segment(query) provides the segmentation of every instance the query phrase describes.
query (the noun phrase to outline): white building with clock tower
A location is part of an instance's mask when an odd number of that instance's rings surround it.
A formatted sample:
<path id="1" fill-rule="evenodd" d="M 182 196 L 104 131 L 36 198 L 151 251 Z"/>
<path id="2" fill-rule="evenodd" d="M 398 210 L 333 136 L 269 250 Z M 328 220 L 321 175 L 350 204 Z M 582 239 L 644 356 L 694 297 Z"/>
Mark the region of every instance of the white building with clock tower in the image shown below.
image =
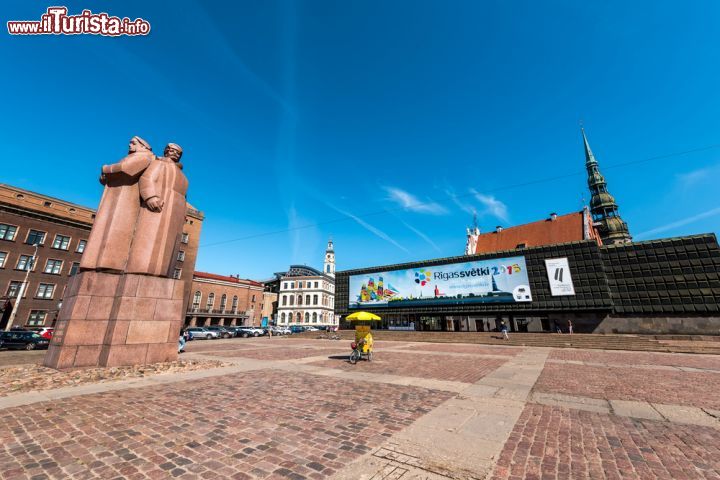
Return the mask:
<path id="1" fill-rule="evenodd" d="M 339 325 L 334 313 L 335 273 L 335 256 L 333 242 L 329 240 L 326 249 L 322 271 L 305 265 L 291 265 L 289 270 L 285 273 L 276 275 L 279 281 L 277 324 L 281 326 L 301 325 L 306 326 L 326 326 L 333 327 Z"/>

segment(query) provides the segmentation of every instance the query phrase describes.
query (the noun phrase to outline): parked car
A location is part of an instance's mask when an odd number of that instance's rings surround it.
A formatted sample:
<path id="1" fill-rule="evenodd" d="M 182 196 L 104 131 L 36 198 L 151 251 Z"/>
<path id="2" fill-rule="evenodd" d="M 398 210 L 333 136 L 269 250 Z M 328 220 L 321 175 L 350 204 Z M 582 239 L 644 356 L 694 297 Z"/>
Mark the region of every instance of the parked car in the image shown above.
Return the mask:
<path id="1" fill-rule="evenodd" d="M 34 331 L 34 332 L 39 334 L 40 336 L 49 340 L 52 338 L 54 332 L 54 328 L 52 327 L 39 327 L 35 328 L 31 328 L 30 330 Z"/>
<path id="2" fill-rule="evenodd" d="M 0 340 L 2 348 L 31 350 L 38 349 L 47 349 L 49 345 L 49 340 L 32 331 L 9 331 L 0 333 Z"/>
<path id="3" fill-rule="evenodd" d="M 274 335 L 287 335 L 292 334 L 292 332 L 289 327 L 281 326 L 275 326 L 277 327 L 272 327 L 273 336 Z"/>
<path id="4" fill-rule="evenodd" d="M 298 325 L 294 325 L 290 326 L 291 333 L 301 333 L 305 331 L 306 331 L 304 326 Z"/>
<path id="5" fill-rule="evenodd" d="M 258 327 L 247 326 L 243 326 L 238 328 L 239 336 L 246 338 L 250 336 L 257 337 L 265 334 L 264 330 Z"/>
<path id="6" fill-rule="evenodd" d="M 309 327 L 305 327 L 305 331 L 314 332 L 320 331 L 320 329 L 316 327 L 312 326 L 307 326 Z"/>
<path id="7" fill-rule="evenodd" d="M 202 327 L 188 327 L 187 330 L 190 334 L 192 339 L 205 339 L 207 340 L 219 338 L 219 332 L 210 330 L 208 328 Z"/>
<path id="8" fill-rule="evenodd" d="M 217 332 L 219 337 L 222 338 L 229 338 L 232 336 L 234 336 L 234 332 L 231 332 L 227 327 L 221 326 L 209 326 L 204 328 L 210 331 Z"/>

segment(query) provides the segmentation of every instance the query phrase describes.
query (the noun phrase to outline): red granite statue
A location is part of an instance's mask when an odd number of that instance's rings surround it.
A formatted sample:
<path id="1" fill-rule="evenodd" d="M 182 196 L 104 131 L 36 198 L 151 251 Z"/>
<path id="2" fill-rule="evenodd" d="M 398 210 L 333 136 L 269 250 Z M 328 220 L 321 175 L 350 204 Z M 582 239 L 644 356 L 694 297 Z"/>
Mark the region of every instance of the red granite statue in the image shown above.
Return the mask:
<path id="1" fill-rule="evenodd" d="M 80 263 L 80 270 L 88 270 L 121 272 L 125 270 L 138 216 L 141 208 L 138 182 L 143 173 L 155 158 L 151 146 L 144 140 L 136 136 L 130 140 L 128 155 L 117 163 L 103 166 L 100 181 L 105 187 L 92 229 Z"/>
<path id="2" fill-rule="evenodd" d="M 182 155 L 181 146 L 171 143 L 166 146 L 163 157 L 159 157 L 151 163 L 139 179 L 139 194 L 143 204 L 138 216 L 134 237 L 129 256 L 126 271 L 128 273 L 146 274 L 160 276 L 171 276 L 176 243 L 182 232 L 186 210 L 186 194 L 189 182 L 182 172 L 182 166 L 179 162 Z"/>

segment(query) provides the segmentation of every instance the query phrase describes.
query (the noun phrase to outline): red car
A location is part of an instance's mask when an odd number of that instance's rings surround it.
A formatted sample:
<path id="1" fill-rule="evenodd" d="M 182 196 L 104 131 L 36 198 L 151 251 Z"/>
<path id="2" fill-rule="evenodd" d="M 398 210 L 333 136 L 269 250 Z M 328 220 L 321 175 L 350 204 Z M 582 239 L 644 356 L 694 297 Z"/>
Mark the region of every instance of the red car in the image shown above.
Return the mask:
<path id="1" fill-rule="evenodd" d="M 50 327 L 37 327 L 39 328 L 34 328 L 30 329 L 38 334 L 42 337 L 49 340 L 53 337 L 54 328 Z"/>

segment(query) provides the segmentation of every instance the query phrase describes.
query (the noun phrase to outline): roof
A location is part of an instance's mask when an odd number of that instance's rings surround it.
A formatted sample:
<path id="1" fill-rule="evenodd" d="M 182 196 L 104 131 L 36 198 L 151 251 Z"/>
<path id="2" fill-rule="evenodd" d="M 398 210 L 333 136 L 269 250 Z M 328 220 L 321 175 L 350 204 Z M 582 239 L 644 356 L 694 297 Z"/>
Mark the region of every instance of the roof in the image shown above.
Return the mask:
<path id="1" fill-rule="evenodd" d="M 288 271 L 283 275 L 286 277 L 291 277 L 314 276 L 323 276 L 324 274 L 323 272 L 312 267 L 304 265 L 291 265 Z"/>
<path id="2" fill-rule="evenodd" d="M 503 250 L 508 250 L 578 241 L 586 239 L 584 222 L 586 218 L 583 210 L 565 215 L 556 216 L 554 220 L 550 218 L 522 225 L 507 228 L 479 235 L 475 252 L 479 254 Z M 588 236 L 594 240 L 596 236 L 594 229 L 589 229 L 592 233 Z"/>
<path id="3" fill-rule="evenodd" d="M 193 276 L 196 278 L 201 278 L 205 279 L 221 281 L 233 283 L 253 285 L 254 286 L 263 287 L 262 283 L 253 280 L 247 279 L 242 279 L 232 276 L 227 276 L 221 275 L 205 272 L 195 271 Z"/>

